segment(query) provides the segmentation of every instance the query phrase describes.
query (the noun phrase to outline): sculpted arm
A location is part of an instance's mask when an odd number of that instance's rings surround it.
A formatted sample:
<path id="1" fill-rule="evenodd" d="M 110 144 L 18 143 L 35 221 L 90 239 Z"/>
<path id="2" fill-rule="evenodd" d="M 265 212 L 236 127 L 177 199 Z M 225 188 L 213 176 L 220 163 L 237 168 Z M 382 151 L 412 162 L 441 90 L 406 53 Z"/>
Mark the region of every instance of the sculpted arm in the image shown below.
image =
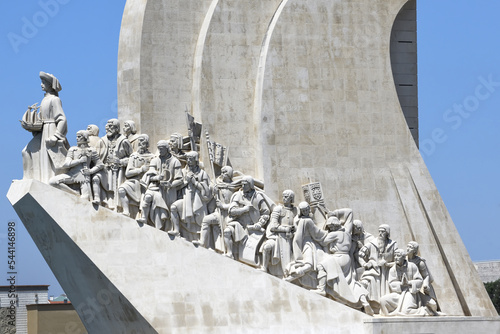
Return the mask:
<path id="1" fill-rule="evenodd" d="M 74 148 L 70 148 L 68 151 L 66 158 L 63 165 L 63 168 L 71 168 L 83 162 L 83 160 L 74 158 L 75 149 Z"/>
<path id="2" fill-rule="evenodd" d="M 66 138 L 67 130 L 67 120 L 63 111 L 61 100 L 57 97 L 55 98 L 54 98 L 51 104 L 53 112 L 55 124 L 56 124 L 56 131 L 53 135 L 59 140 L 63 140 Z"/>
<path id="3" fill-rule="evenodd" d="M 183 179 L 184 179 L 182 170 L 180 162 L 177 160 L 175 162 L 173 166 L 173 175 L 171 186 L 173 188 L 177 188 L 182 186 L 184 182 Z"/>
<path id="4" fill-rule="evenodd" d="M 389 270 L 388 279 L 390 290 L 393 292 L 401 293 L 402 291 L 401 286 L 401 282 L 398 278 L 397 274 L 396 265 Z"/>
<path id="5" fill-rule="evenodd" d="M 104 165 L 100 158 L 98 153 L 96 150 L 92 150 L 91 153 L 91 160 L 93 163 L 93 167 L 90 169 L 89 174 L 94 174 L 98 172 L 103 169 L 104 169 Z"/>
<path id="6" fill-rule="evenodd" d="M 409 282 L 411 286 L 411 293 L 414 294 L 418 292 L 422 286 L 423 282 L 423 279 L 419 272 L 418 268 L 414 265 L 412 270 L 414 271 L 413 274 L 413 279 L 409 281 Z"/>
<path id="7" fill-rule="evenodd" d="M 126 178 L 130 178 L 141 174 L 142 173 L 146 171 L 147 165 L 148 164 L 145 164 L 139 167 L 135 167 L 134 164 L 135 159 L 135 155 L 132 155 L 129 160 L 127 166 L 125 174 Z"/>
<path id="8" fill-rule="evenodd" d="M 128 164 L 129 158 L 133 152 L 133 149 L 130 143 L 127 139 L 124 139 L 122 145 L 122 149 L 123 151 L 121 155 L 123 156 L 120 159 L 120 165 L 123 166 L 127 166 Z"/>
<path id="9" fill-rule="evenodd" d="M 240 206 L 240 204 L 237 199 L 232 199 L 229 208 L 229 213 L 230 217 L 234 217 L 232 218 L 238 217 L 248 212 L 249 212 L 250 208 L 249 206 Z"/>

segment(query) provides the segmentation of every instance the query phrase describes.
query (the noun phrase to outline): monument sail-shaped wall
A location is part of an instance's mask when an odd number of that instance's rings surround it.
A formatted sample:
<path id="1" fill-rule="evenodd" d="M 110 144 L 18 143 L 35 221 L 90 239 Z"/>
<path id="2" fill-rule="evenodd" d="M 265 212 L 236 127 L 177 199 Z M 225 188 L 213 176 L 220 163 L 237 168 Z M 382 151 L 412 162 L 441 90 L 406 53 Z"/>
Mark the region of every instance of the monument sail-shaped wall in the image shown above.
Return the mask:
<path id="1" fill-rule="evenodd" d="M 154 131 L 153 142 L 185 128 L 184 112 L 187 107 L 215 141 L 228 146 L 232 167 L 264 181 L 266 192 L 274 199 L 286 188 L 301 194 L 301 185 L 320 181 L 328 209 L 350 207 L 368 231 L 375 231 L 382 222 L 391 225 L 391 237 L 403 246 L 411 240 L 419 241 L 422 255 L 432 270 L 444 313 L 455 315 L 489 316 L 495 314 L 461 239 L 419 153 L 415 140 L 418 134 L 416 72 L 416 2 L 404 0 L 323 0 L 205 1 L 129 0 L 125 9 L 120 42 L 118 76 L 120 119 L 136 119 L 142 128 Z"/>

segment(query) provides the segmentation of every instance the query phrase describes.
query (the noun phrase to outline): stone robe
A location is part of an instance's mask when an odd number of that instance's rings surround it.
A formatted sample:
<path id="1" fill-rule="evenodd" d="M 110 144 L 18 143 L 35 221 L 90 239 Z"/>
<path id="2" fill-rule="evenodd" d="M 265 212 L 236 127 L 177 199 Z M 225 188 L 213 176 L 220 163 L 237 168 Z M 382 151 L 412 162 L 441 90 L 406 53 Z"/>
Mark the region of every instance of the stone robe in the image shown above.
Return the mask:
<path id="1" fill-rule="evenodd" d="M 23 179 L 35 179 L 48 184 L 49 180 L 59 172 L 65 160 L 69 144 L 66 138 L 67 130 L 67 120 L 62 108 L 62 103 L 58 96 L 51 93 L 47 93 L 41 102 L 38 117 L 43 124 L 41 131 L 33 132 L 33 138 L 22 151 L 23 163 Z M 50 147 L 46 145 L 46 140 L 54 135 L 58 139 L 55 145 Z"/>
<path id="2" fill-rule="evenodd" d="M 388 263 L 394 262 L 394 252 L 397 248 L 397 243 L 390 239 L 387 240 L 383 247 L 379 247 L 378 242 L 378 238 L 374 238 L 365 245 L 368 250 L 368 260 L 373 266 L 370 270 L 365 270 L 361 276 L 360 280 L 368 282 L 368 286 L 367 288 L 369 292 L 368 299 L 379 303 L 380 297 L 388 293 L 389 289 L 387 278 L 390 266 L 379 266 L 379 261 L 383 259 Z M 360 258 L 360 262 L 363 266 L 366 262 Z"/>
<path id="3" fill-rule="evenodd" d="M 380 303 L 382 313 L 385 315 L 400 315 L 421 314 L 425 314 L 425 310 L 421 309 L 420 289 L 422 286 L 423 280 L 420 274 L 417 266 L 413 263 L 405 260 L 402 266 L 396 265 L 389 269 L 388 277 L 388 281 L 390 289 L 390 293 L 382 296 Z M 408 286 L 402 286 L 403 277 L 405 277 L 408 283 Z"/>
<path id="4" fill-rule="evenodd" d="M 213 196 L 210 187 L 210 180 L 208 174 L 197 166 L 194 172 L 190 170 L 187 165 L 184 171 L 184 175 L 192 174 L 192 176 L 198 184 L 198 188 L 189 181 L 182 190 L 182 202 L 182 212 L 180 212 L 180 219 L 181 235 L 189 240 L 194 240 L 198 239 L 197 233 L 200 231 L 203 218 L 208 214 L 207 204 Z M 187 237 L 186 231 L 191 236 Z"/>
<path id="5" fill-rule="evenodd" d="M 292 271 L 292 268 L 299 268 L 307 265 L 312 268 L 303 276 L 299 278 L 299 284 L 307 288 L 317 288 L 317 266 L 322 256 L 323 251 L 322 249 L 327 232 L 317 227 L 312 219 L 308 217 L 302 217 L 298 219 L 297 228 L 292 243 L 293 255 L 295 260 L 289 264 L 288 272 Z"/>
<path id="6" fill-rule="evenodd" d="M 352 219 L 344 224 L 344 229 L 328 233 L 324 241 L 327 246 L 328 252 L 324 255 L 319 267 L 324 269 L 318 271 L 318 280 L 326 274 L 326 283 L 325 292 L 334 299 L 344 304 L 354 308 L 362 308 L 361 296 L 368 295 L 368 291 L 355 279 L 354 262 L 350 252 L 352 247 Z"/>
<path id="7" fill-rule="evenodd" d="M 274 208 L 268 225 L 266 229 L 266 237 L 267 239 L 259 251 L 262 252 L 266 244 L 270 245 L 272 247 L 271 256 L 271 266 L 281 265 L 282 272 L 280 274 L 285 271 L 289 263 L 293 261 L 293 253 L 292 249 L 293 233 L 287 233 L 279 232 L 278 229 L 282 227 L 296 226 L 298 218 L 296 218 L 298 214 L 298 208 L 293 206 L 289 208 L 285 206 L 279 205 Z M 271 274 L 276 275 L 272 271 L 277 269 L 275 268 L 270 268 Z"/>
<path id="8" fill-rule="evenodd" d="M 136 205 L 140 203 L 142 195 L 145 191 L 146 184 L 141 185 L 141 180 L 145 172 L 129 176 L 130 172 L 135 169 L 140 169 L 143 165 L 149 166 L 153 156 L 151 152 L 142 153 L 134 152 L 129 158 L 128 163 L 125 174 L 127 180 L 119 187 L 124 189 L 127 195 L 132 202 Z"/>

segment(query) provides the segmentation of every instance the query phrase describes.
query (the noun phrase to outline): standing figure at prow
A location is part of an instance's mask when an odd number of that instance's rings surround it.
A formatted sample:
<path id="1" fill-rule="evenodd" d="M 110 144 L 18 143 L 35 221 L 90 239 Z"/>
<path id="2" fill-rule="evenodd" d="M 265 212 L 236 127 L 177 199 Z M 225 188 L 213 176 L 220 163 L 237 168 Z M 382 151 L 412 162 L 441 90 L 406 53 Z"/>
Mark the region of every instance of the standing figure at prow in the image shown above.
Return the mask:
<path id="1" fill-rule="evenodd" d="M 49 183 L 49 179 L 56 175 L 64 162 L 69 144 L 66 138 L 67 130 L 67 122 L 58 93 L 62 88 L 58 80 L 54 75 L 40 71 L 41 87 L 45 92 L 45 96 L 41 102 L 39 112 L 36 113 L 37 108 L 36 104 L 28 108 L 21 122 L 22 127 L 32 133 L 33 137 L 26 147 L 22 150 L 23 162 L 24 179 L 35 179 L 45 183 Z"/>
<path id="2" fill-rule="evenodd" d="M 70 148 L 64 163 L 62 167 L 69 169 L 67 173 L 56 175 L 49 180 L 49 184 L 53 186 L 69 192 L 75 192 L 75 189 L 70 186 L 77 187 L 77 193 L 81 195 L 82 198 L 89 200 L 92 198 L 92 193 L 91 176 L 104 168 L 102 161 L 101 161 L 95 148 L 89 146 L 88 141 L 89 133 L 85 130 L 79 130 L 76 135 L 77 145 Z"/>
<path id="3" fill-rule="evenodd" d="M 274 205 L 263 192 L 255 190 L 254 179 L 250 176 L 243 176 L 241 180 L 241 189 L 232 196 L 229 208 L 229 216 L 231 220 L 227 225 L 224 231 L 224 238 L 227 252 L 225 255 L 231 258 L 235 258 L 234 254 L 236 251 L 238 255 L 236 258 L 240 261 L 256 267 L 258 266 L 257 253 L 264 237 L 265 229 L 267 223 Z"/>
<path id="4" fill-rule="evenodd" d="M 262 254 L 262 264 L 259 269 L 281 278 L 289 263 L 293 260 L 292 243 L 295 230 L 298 218 L 298 208 L 294 205 L 295 193 L 291 190 L 285 190 L 282 194 L 283 204 L 275 207 L 272 211 L 270 221 L 266 230 L 266 240 L 263 244 L 260 250 Z"/>
<path id="5" fill-rule="evenodd" d="M 118 191 L 119 196 L 122 208 L 122 214 L 129 217 L 131 216 L 130 207 L 131 203 L 134 207 L 138 207 L 140 203 L 142 195 L 146 189 L 144 184 L 141 184 L 141 179 L 150 166 L 150 162 L 154 156 L 149 151 L 149 138 L 146 134 L 142 134 L 137 137 L 138 146 L 138 150 L 130 155 L 125 174 L 127 180 L 119 186 Z"/>
<path id="6" fill-rule="evenodd" d="M 171 216 L 174 232 L 179 232 L 182 237 L 189 241 L 199 240 L 199 234 L 203 219 L 208 213 L 207 204 L 212 198 L 212 193 L 210 187 L 210 180 L 208 174 L 199 167 L 199 157 L 198 153 L 194 151 L 186 152 L 187 165 L 183 172 L 183 177 L 184 186 L 182 189 L 183 197 L 172 204 L 171 209 Z"/>
<path id="7" fill-rule="evenodd" d="M 129 156 L 132 154 L 132 148 L 126 137 L 120 134 L 120 122 L 116 119 L 109 119 L 105 127 L 106 135 L 101 138 L 103 145 L 103 149 L 101 153 L 101 157 L 105 166 L 104 170 L 94 176 L 92 180 L 94 193 L 94 198 L 93 203 L 106 205 L 111 209 L 115 209 L 118 205 L 118 187 L 122 184 L 125 179 L 125 169 L 128 163 Z"/>

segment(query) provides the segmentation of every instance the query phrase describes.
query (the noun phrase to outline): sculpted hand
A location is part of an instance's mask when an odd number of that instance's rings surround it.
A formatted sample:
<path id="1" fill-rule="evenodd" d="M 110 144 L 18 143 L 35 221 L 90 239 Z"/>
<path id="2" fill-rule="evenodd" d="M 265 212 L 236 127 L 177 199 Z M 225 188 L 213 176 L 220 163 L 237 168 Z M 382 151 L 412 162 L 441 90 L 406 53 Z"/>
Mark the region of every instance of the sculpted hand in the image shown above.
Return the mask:
<path id="1" fill-rule="evenodd" d="M 364 267 L 367 271 L 368 270 L 372 268 L 373 268 L 373 264 L 370 262 L 369 262 L 365 264 Z"/>
<path id="2" fill-rule="evenodd" d="M 81 172 L 84 176 L 89 176 L 91 174 L 89 169 L 82 169 Z"/>
<path id="3" fill-rule="evenodd" d="M 49 137 L 49 138 L 45 140 L 47 146 L 50 147 L 54 146 L 57 142 L 57 137 L 53 136 Z"/>
<path id="4" fill-rule="evenodd" d="M 380 267 L 381 267 L 385 266 L 387 262 L 386 261 L 385 259 L 383 259 L 379 260 L 379 263 L 378 263 Z"/>
<path id="5" fill-rule="evenodd" d="M 141 171 L 142 173 L 146 172 L 149 168 L 146 164 L 141 167 Z"/>
<path id="6" fill-rule="evenodd" d="M 430 289 L 428 285 L 424 285 L 423 288 L 423 290 L 425 294 L 429 294 L 430 293 Z"/>
<path id="7" fill-rule="evenodd" d="M 168 181 L 160 181 L 160 185 L 165 188 L 170 189 L 171 187 L 171 183 Z"/>

